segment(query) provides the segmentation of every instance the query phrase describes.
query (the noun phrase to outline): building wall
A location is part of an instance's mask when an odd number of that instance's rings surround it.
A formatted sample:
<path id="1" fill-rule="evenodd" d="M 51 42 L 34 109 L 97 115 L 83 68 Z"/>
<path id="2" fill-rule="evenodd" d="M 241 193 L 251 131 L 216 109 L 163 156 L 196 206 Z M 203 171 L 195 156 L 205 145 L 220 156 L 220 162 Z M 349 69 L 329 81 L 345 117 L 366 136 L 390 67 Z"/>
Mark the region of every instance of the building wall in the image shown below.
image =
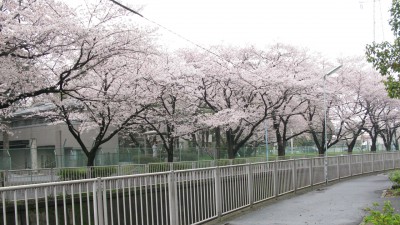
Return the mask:
<path id="1" fill-rule="evenodd" d="M 66 160 L 71 159 L 68 155 L 74 155 L 83 153 L 80 146 L 70 132 L 65 124 L 35 124 L 33 125 L 19 126 L 12 128 L 8 138 L 10 142 L 15 141 L 20 141 L 36 139 L 37 147 L 37 162 L 38 168 L 45 167 L 52 167 L 56 164 L 63 167 L 64 163 L 56 163 L 61 157 L 63 162 Z M 26 149 L 14 148 L 11 145 L 9 151 L 11 158 L 12 169 L 19 169 L 32 168 L 31 156 L 31 152 L 28 145 Z M 118 150 L 118 137 L 117 135 L 109 141 L 103 144 L 99 153 L 116 153 Z M 97 132 L 93 130 L 83 134 L 82 138 L 87 148 L 90 148 L 93 144 L 94 136 Z M 3 135 L 0 135 L 0 142 L 4 139 Z M 53 155 L 54 162 L 50 162 Z"/>

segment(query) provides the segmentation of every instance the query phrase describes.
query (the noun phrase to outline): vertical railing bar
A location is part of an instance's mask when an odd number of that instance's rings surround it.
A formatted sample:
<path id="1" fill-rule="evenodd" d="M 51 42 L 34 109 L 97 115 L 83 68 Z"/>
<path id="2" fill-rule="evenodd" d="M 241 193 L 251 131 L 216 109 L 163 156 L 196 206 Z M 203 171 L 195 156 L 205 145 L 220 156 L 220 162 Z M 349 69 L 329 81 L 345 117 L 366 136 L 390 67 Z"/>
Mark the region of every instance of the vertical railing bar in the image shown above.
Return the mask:
<path id="1" fill-rule="evenodd" d="M 149 220 L 150 214 L 148 210 L 149 210 L 148 207 L 149 209 L 148 205 L 149 207 L 148 198 L 148 180 L 147 178 L 149 177 L 145 177 L 143 178 L 144 180 L 144 185 L 145 197 L 145 201 L 146 209 L 145 207 L 146 216 L 146 220 L 147 224 L 149 224 Z"/>
<path id="2" fill-rule="evenodd" d="M 119 196 L 119 180 L 115 180 L 115 186 L 116 198 L 117 210 L 116 208 L 117 224 L 120 225 L 121 225 L 120 211 Z"/>
<path id="3" fill-rule="evenodd" d="M 250 162 L 247 166 L 248 184 L 248 195 L 249 203 L 250 207 L 253 207 L 254 201 L 254 189 L 253 191 L 254 185 L 253 174 L 254 174 L 252 165 Z"/>
<path id="4" fill-rule="evenodd" d="M 110 209 L 111 213 L 110 211 L 111 221 L 111 225 L 114 225 L 114 205 L 113 196 L 112 189 L 113 191 L 112 183 L 116 181 L 109 181 L 108 185 L 110 198 Z"/>
<path id="5" fill-rule="evenodd" d="M 99 225 L 98 217 L 99 217 L 98 211 L 98 207 L 97 196 L 98 185 L 100 185 L 97 181 L 93 181 L 95 182 L 92 182 L 92 189 L 93 203 L 93 207 L 94 221 L 94 225 Z"/>
<path id="6" fill-rule="evenodd" d="M 5 196 L 5 192 L 0 193 L 2 194 L 2 202 L 3 210 L 2 208 L 3 216 L 3 224 L 6 225 L 7 225 L 7 220 L 6 207 L 6 203 L 5 205 L 6 200 Z"/>
<path id="7" fill-rule="evenodd" d="M 132 199 L 131 192 L 131 179 L 128 179 L 128 195 L 129 199 L 128 200 L 129 208 L 129 212 L 130 224 L 133 224 L 132 213 L 133 213 L 132 208 L 132 201 L 131 197 Z"/>
<path id="8" fill-rule="evenodd" d="M 196 184 L 197 182 L 196 188 L 197 186 L 197 200 L 198 198 L 197 205 L 197 209 L 198 213 L 196 222 L 201 221 L 202 215 L 202 206 L 201 208 L 202 195 L 201 182 L 202 178 L 201 176 L 202 172 L 200 171 L 196 171 L 197 175 Z"/>
<path id="9" fill-rule="evenodd" d="M 297 190 L 297 169 L 296 160 L 294 157 L 293 162 L 293 188 L 295 194 Z"/>
<path id="10" fill-rule="evenodd" d="M 101 177 L 98 177 L 95 182 L 96 184 L 96 188 L 93 194 L 93 198 L 95 198 L 95 201 L 93 202 L 96 202 L 95 207 L 95 213 L 97 214 L 95 218 L 97 219 L 97 224 L 100 225 L 104 225 L 104 213 L 103 208 L 104 210 L 103 195 L 103 188 L 104 190 L 103 183 Z M 102 175 L 105 176 L 105 175 L 106 174 Z"/>
<path id="11" fill-rule="evenodd" d="M 48 204 L 47 187 L 44 188 L 45 205 L 45 217 L 46 225 L 49 225 L 49 219 Z"/>
<path id="12" fill-rule="evenodd" d="M 126 207 L 125 191 L 125 179 L 122 179 L 122 191 L 123 205 L 124 225 L 127 224 L 126 212 L 126 208 L 125 205 Z"/>
<path id="13" fill-rule="evenodd" d="M 103 215 L 101 215 L 104 220 L 104 225 L 108 225 L 108 212 L 107 205 L 108 207 L 107 198 L 107 183 L 106 181 L 102 181 L 101 185 L 102 189 L 101 190 L 103 210 Z M 110 197 L 111 199 L 111 196 Z"/>
<path id="14" fill-rule="evenodd" d="M 15 220 L 15 224 L 19 224 L 18 221 L 18 216 L 17 203 L 16 190 L 14 190 L 14 210 Z"/>
<path id="15" fill-rule="evenodd" d="M 90 202 L 90 194 L 89 187 L 89 183 L 86 183 L 86 193 L 87 191 L 86 195 L 87 205 L 87 209 L 88 219 L 89 225 L 91 225 L 91 217 Z"/>
<path id="16" fill-rule="evenodd" d="M 135 178 L 133 182 L 135 183 L 133 183 L 134 189 L 134 198 L 135 202 L 134 200 L 135 204 L 135 218 L 136 224 L 139 224 L 138 214 L 137 199 L 137 179 L 139 178 Z"/>
<path id="17" fill-rule="evenodd" d="M 183 197 L 181 201 L 182 203 L 181 209 L 182 207 L 182 223 L 185 224 L 187 222 L 186 213 L 188 202 L 188 194 L 187 196 L 188 190 L 187 185 L 188 177 L 188 173 L 190 172 L 185 172 L 184 175 L 185 175 L 184 178 L 186 179 L 182 180 L 182 182 L 180 186 L 183 188 L 181 189 L 182 193 L 178 195 Z M 186 197 L 185 199 L 185 194 L 186 192 Z M 185 191 L 184 193 L 183 191 L 184 189 Z"/>
<path id="18" fill-rule="evenodd" d="M 143 201 L 142 184 L 142 178 L 139 178 L 139 193 L 140 201 L 140 205 L 143 206 L 144 202 Z M 143 225 L 144 223 L 144 216 L 145 216 L 143 211 L 143 207 L 141 207 L 140 206 L 141 216 L 141 221 Z"/>
<path id="19" fill-rule="evenodd" d="M 34 191 L 35 193 L 35 204 L 36 220 L 36 224 L 39 224 L 39 209 L 38 196 L 37 189 L 36 187 Z"/>
<path id="20" fill-rule="evenodd" d="M 58 225 L 58 209 L 57 198 L 57 194 L 56 190 L 57 188 L 55 185 L 53 188 L 54 197 L 55 211 L 55 213 L 56 225 Z"/>
<path id="21" fill-rule="evenodd" d="M 193 182 L 194 178 L 194 173 L 195 172 L 191 171 L 189 176 L 190 176 L 189 180 L 190 184 L 189 187 L 190 185 L 189 191 L 190 189 L 190 204 L 191 214 L 189 214 L 193 217 L 189 218 L 189 224 L 190 224 L 194 221 L 195 213 L 195 207 L 192 205 L 194 205 L 193 201 L 194 203 L 194 195 L 195 195 Z"/>
<path id="22" fill-rule="evenodd" d="M 311 158 L 309 159 L 310 165 L 310 185 L 312 188 L 314 184 L 314 180 L 313 177 L 314 179 L 313 168 L 313 158 Z"/>
<path id="23" fill-rule="evenodd" d="M 29 225 L 29 219 L 28 204 L 27 193 L 27 189 L 25 189 L 24 192 L 25 209 L 26 219 L 26 224 Z"/>
<path id="24" fill-rule="evenodd" d="M 80 215 L 80 217 L 81 225 L 83 224 L 83 209 L 82 194 L 82 184 L 80 183 L 78 187 L 79 195 L 80 212 L 81 217 Z"/>
<path id="25" fill-rule="evenodd" d="M 276 159 L 273 163 L 273 167 L 274 171 L 273 175 L 274 195 L 275 199 L 278 195 L 278 191 L 277 176 L 277 162 Z"/>
<path id="26" fill-rule="evenodd" d="M 216 195 L 215 202 L 216 213 L 218 217 L 219 218 L 220 218 L 222 214 L 222 209 L 221 187 L 221 179 L 220 168 L 217 166 L 214 171 L 215 171 L 215 177 L 214 175 L 215 181 L 215 197 Z"/>
<path id="27" fill-rule="evenodd" d="M 151 203 L 150 205 L 151 209 L 150 207 L 151 211 L 150 209 L 151 215 L 151 221 L 152 223 L 150 224 L 154 224 L 154 215 L 153 200 L 153 184 L 151 182 L 152 178 L 151 180 L 152 177 L 154 181 L 154 176 L 151 177 L 149 177 L 150 181 L 150 197 L 151 201 L 150 199 Z"/>
<path id="28" fill-rule="evenodd" d="M 72 221 L 73 225 L 77 224 L 75 222 L 76 219 L 75 216 L 75 209 L 74 198 L 75 200 L 74 193 L 74 185 L 71 185 L 71 197 L 72 213 Z"/>
<path id="29" fill-rule="evenodd" d="M 177 212 L 177 208 L 176 191 L 176 184 L 175 180 L 176 180 L 175 172 L 170 170 L 168 178 L 169 192 L 169 199 L 170 217 L 170 222 L 172 225 L 175 224 L 179 224 L 179 220 Z"/>

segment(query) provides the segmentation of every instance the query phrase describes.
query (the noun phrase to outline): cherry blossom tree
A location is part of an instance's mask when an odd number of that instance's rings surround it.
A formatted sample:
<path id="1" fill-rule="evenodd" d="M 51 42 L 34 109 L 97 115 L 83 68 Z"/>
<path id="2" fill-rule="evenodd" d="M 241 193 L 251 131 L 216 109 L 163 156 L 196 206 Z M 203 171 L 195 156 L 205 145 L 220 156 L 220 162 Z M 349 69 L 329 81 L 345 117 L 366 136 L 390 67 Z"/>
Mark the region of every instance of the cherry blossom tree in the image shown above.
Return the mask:
<path id="1" fill-rule="evenodd" d="M 303 68 L 298 67 L 295 69 L 290 68 L 290 64 L 295 65 L 302 62 L 300 58 L 296 63 L 295 51 L 290 46 L 276 45 L 264 51 L 260 51 L 253 47 L 245 48 L 240 48 L 217 46 L 212 50 L 220 56 L 215 57 L 205 53 L 191 52 L 187 52 L 185 61 L 198 71 L 192 82 L 198 84 L 198 89 L 195 93 L 200 100 L 206 104 L 202 106 L 211 111 L 203 121 L 208 127 L 215 127 L 225 132 L 222 139 L 226 146 L 229 158 L 234 158 L 241 147 L 243 147 L 252 137 L 260 125 L 269 116 L 272 111 L 277 111 L 292 96 L 299 91 L 298 87 L 303 85 L 302 78 L 306 63 L 302 64 Z M 220 136 L 219 135 L 217 129 L 216 136 Z"/>
<path id="2" fill-rule="evenodd" d="M 147 97 L 149 71 L 153 66 L 155 57 L 158 52 L 153 43 L 152 35 L 146 30 L 140 29 L 134 24 L 129 22 L 124 10 L 121 10 L 116 6 L 107 2 L 101 2 L 94 5 L 88 5 L 81 10 L 80 22 L 87 32 L 84 44 L 78 52 L 91 57 L 90 64 L 84 71 L 80 70 L 78 74 L 69 74 L 69 78 L 60 82 L 58 88 L 61 93 L 47 97 L 57 106 L 57 111 L 49 113 L 49 117 L 56 121 L 62 121 L 66 123 L 69 130 L 78 143 L 88 159 L 87 166 L 93 166 L 94 160 L 101 145 L 132 125 L 138 123 L 137 118 L 139 114 L 143 113 L 153 101 Z M 58 61 L 52 60 L 53 67 L 48 70 L 56 74 L 59 66 Z M 93 140 L 87 141 L 83 139 L 84 133 L 92 130 Z M 71 55 L 72 62 L 75 58 Z"/>
<path id="3" fill-rule="evenodd" d="M 318 82 L 312 91 L 308 96 L 307 101 L 307 108 L 303 116 L 303 117 L 308 124 L 308 130 L 318 150 L 318 154 L 324 154 L 327 149 L 324 147 L 326 142 L 328 148 L 336 144 L 346 135 L 344 127 L 345 122 L 349 116 L 347 111 L 340 110 L 339 107 L 346 103 L 343 102 L 343 94 L 346 91 L 340 83 L 340 78 L 344 71 L 338 71 L 339 76 L 335 78 L 328 76 L 324 77 L 324 69 L 321 69 L 315 78 Z M 320 62 L 320 67 L 322 64 L 322 68 L 331 68 L 332 66 L 323 62 Z M 326 86 L 323 85 L 324 79 L 326 79 Z M 326 111 L 326 123 L 325 120 L 325 109 Z M 324 98 L 325 94 L 326 100 Z"/>
<path id="4" fill-rule="evenodd" d="M 341 69 L 344 76 L 339 77 L 341 86 L 345 88 L 346 91 L 341 95 L 343 103 L 338 106 L 337 110 L 344 114 L 347 112 L 347 118 L 344 122 L 344 129 L 347 131 L 343 138 L 346 142 L 348 153 L 352 153 L 355 146 L 360 136 L 363 132 L 368 116 L 368 108 L 365 107 L 365 97 L 364 97 L 375 84 L 373 81 L 377 73 L 367 66 L 365 60 L 362 58 L 346 58 L 341 61 L 343 66 Z"/>
<path id="5" fill-rule="evenodd" d="M 79 47 L 84 47 L 84 35 L 76 24 L 73 11 L 61 3 L 50 0 L 24 1 L 8 0 L 10 1 L 2 1 L 0 8 L 1 12 L 0 17 L 0 32 L 2 37 L 0 44 L 0 72 L 1 76 L 0 103 L 0 109 L 5 109 L 22 100 L 30 97 L 34 97 L 42 94 L 59 92 L 59 85 L 63 82 L 82 72 L 92 58 L 90 54 L 83 53 Z M 54 65 L 54 61 L 59 60 L 65 60 L 64 56 L 70 53 L 76 54 L 74 58 L 69 58 L 69 66 L 65 65 L 55 74 L 49 73 L 49 66 Z"/>
<path id="6" fill-rule="evenodd" d="M 191 92 L 192 88 L 187 81 L 193 72 L 185 65 L 181 58 L 174 54 L 164 53 L 158 59 L 157 66 L 152 72 L 152 76 L 148 77 L 147 90 L 148 97 L 154 100 L 153 104 L 146 111 L 146 113 L 139 116 L 143 122 L 150 130 L 155 131 L 162 143 L 163 148 L 168 154 L 167 161 L 173 162 L 174 153 L 179 137 L 189 135 L 197 130 L 196 126 L 198 102 Z"/>

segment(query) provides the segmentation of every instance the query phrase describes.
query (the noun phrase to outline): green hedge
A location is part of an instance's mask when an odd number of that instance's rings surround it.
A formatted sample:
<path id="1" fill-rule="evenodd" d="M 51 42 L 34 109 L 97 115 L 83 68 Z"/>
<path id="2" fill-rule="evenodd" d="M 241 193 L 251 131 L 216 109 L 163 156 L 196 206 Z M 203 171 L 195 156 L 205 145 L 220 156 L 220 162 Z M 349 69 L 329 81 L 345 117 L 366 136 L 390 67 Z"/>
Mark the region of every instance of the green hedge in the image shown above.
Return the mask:
<path id="1" fill-rule="evenodd" d="M 85 168 L 87 167 L 77 168 L 65 168 L 61 169 L 58 173 L 60 180 L 65 180 L 63 181 L 70 180 L 76 180 L 90 178 L 101 177 L 105 177 L 113 175 L 117 173 L 117 168 L 112 166 L 106 166 L 102 167 L 91 167 Z M 91 176 L 89 175 L 92 174 Z"/>

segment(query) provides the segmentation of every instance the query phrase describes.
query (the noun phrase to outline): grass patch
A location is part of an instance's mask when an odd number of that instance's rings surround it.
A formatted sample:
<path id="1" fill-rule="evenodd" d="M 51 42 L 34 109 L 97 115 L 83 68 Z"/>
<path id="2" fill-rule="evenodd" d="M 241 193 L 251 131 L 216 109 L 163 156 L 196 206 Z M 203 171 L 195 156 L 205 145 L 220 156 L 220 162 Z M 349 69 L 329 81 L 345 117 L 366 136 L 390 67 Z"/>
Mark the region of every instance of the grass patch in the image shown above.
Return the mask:
<path id="1" fill-rule="evenodd" d="M 382 210 L 379 210 L 379 204 L 374 202 L 372 210 L 371 208 L 367 208 L 366 210 L 369 214 L 364 218 L 363 224 L 382 225 L 400 225 L 400 214 L 396 213 L 395 212 L 394 208 L 392 206 L 390 201 L 385 201 Z"/>

